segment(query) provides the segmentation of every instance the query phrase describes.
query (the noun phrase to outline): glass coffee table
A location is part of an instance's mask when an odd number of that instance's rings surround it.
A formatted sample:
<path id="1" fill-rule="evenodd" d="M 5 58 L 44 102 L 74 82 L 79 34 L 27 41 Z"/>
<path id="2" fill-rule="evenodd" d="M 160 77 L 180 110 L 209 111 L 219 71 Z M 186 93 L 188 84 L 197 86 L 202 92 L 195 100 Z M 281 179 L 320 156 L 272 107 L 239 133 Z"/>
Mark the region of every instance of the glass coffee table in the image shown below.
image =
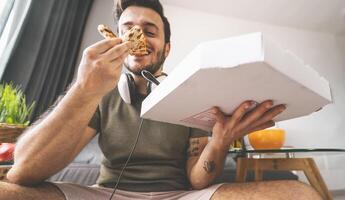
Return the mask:
<path id="1" fill-rule="evenodd" d="M 261 181 L 263 176 L 263 171 L 268 170 L 278 170 L 289 171 L 298 170 L 303 171 L 309 182 L 311 186 L 315 188 L 321 195 L 325 199 L 332 199 L 332 196 L 329 191 L 322 177 L 312 156 L 321 155 L 338 154 L 345 153 L 345 149 L 325 148 L 317 148 L 313 149 L 301 148 L 284 148 L 280 149 L 253 150 L 241 149 L 233 149 L 229 150 L 229 154 L 236 158 L 236 182 L 244 182 L 246 179 L 248 169 L 254 171 L 255 181 Z"/>

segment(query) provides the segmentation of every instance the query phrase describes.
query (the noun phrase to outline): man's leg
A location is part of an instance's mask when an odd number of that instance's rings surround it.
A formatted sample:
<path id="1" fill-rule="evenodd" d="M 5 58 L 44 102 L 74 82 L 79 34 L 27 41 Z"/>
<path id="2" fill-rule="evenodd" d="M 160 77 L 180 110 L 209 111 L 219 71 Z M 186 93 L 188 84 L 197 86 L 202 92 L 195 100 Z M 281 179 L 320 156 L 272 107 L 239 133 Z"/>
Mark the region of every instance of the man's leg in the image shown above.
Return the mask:
<path id="1" fill-rule="evenodd" d="M 0 200 L 35 200 L 39 199 L 60 200 L 65 200 L 65 198 L 63 194 L 57 187 L 50 183 L 43 183 L 40 185 L 33 187 L 27 187 L 9 183 L 0 181 Z"/>
<path id="2" fill-rule="evenodd" d="M 213 195 L 211 199 L 214 200 L 250 200 L 254 199 L 259 200 L 322 200 L 321 196 L 310 186 L 304 183 L 297 181 L 264 181 L 260 182 L 236 183 L 230 184 L 226 184 L 220 187 Z"/>

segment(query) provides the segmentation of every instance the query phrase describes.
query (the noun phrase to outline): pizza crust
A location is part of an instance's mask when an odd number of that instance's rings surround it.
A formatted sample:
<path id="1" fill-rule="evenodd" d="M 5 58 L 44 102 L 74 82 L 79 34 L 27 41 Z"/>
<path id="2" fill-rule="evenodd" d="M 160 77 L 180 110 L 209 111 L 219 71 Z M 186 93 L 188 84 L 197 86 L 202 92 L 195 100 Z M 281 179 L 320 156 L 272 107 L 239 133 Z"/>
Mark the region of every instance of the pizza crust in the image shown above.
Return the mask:
<path id="1" fill-rule="evenodd" d="M 108 26 L 102 24 L 98 25 L 98 28 L 97 28 L 99 32 L 104 38 L 108 39 L 112 39 L 117 37 L 111 30 Z"/>

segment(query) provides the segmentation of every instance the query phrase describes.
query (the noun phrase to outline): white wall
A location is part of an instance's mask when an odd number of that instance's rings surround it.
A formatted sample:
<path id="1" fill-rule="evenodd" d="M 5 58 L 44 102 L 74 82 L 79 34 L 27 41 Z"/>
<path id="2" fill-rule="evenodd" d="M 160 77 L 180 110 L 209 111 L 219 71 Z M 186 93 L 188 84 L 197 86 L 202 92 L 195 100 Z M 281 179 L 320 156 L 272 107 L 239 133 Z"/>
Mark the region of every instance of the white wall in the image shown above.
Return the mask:
<path id="1" fill-rule="evenodd" d="M 104 24 L 108 26 L 113 30 L 115 30 L 113 16 L 112 18 L 113 1 L 111 0 L 95 0 L 89 14 L 88 20 L 85 27 L 85 30 L 81 44 L 77 65 L 79 65 L 80 60 L 82 55 L 82 51 L 89 46 L 103 39 L 103 37 L 98 33 L 97 26 L 100 24 Z"/>
<path id="2" fill-rule="evenodd" d="M 170 21 L 172 30 L 172 50 L 165 64 L 165 71 L 169 72 L 182 60 L 184 56 L 194 48 L 199 42 L 253 32 L 260 31 L 285 48 L 290 50 L 320 73 L 324 77 L 329 80 L 333 92 L 334 104 L 327 106 L 322 110 L 309 116 L 304 117 L 279 123 L 279 127 L 284 128 L 287 132 L 287 145 L 292 145 L 296 147 L 320 147 L 345 148 L 345 55 L 345 36 L 336 36 L 328 34 L 269 25 L 220 16 L 174 6 L 165 5 L 165 11 Z M 85 47 L 101 39 L 97 32 L 96 28 L 99 23 L 112 24 L 112 0 L 96 0 L 93 7 L 87 24 L 82 47 Z M 316 157 L 318 164 L 327 183 L 331 189 L 345 189 L 345 181 L 342 180 L 345 175 L 345 156 L 333 155 L 325 157 Z"/>

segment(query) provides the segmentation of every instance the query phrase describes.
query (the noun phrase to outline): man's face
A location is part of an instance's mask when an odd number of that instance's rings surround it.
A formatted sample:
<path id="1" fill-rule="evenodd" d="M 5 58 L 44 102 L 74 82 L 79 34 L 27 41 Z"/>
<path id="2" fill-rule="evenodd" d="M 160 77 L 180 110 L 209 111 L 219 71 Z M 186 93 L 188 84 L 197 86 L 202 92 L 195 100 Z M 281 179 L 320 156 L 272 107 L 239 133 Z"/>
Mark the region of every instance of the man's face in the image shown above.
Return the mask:
<path id="1" fill-rule="evenodd" d="M 147 45 L 149 54 L 142 56 L 135 56 L 129 55 L 126 59 L 124 64 L 127 69 L 137 75 L 140 75 L 140 73 L 144 68 L 154 74 L 159 70 L 169 52 L 170 48 L 170 44 L 165 44 L 164 37 L 164 28 L 162 20 L 158 13 L 151 9 L 143 7 L 134 6 L 130 6 L 124 10 L 119 20 L 119 33 L 120 37 L 133 26 L 137 25 L 141 27 L 145 35 L 147 41 Z"/>

